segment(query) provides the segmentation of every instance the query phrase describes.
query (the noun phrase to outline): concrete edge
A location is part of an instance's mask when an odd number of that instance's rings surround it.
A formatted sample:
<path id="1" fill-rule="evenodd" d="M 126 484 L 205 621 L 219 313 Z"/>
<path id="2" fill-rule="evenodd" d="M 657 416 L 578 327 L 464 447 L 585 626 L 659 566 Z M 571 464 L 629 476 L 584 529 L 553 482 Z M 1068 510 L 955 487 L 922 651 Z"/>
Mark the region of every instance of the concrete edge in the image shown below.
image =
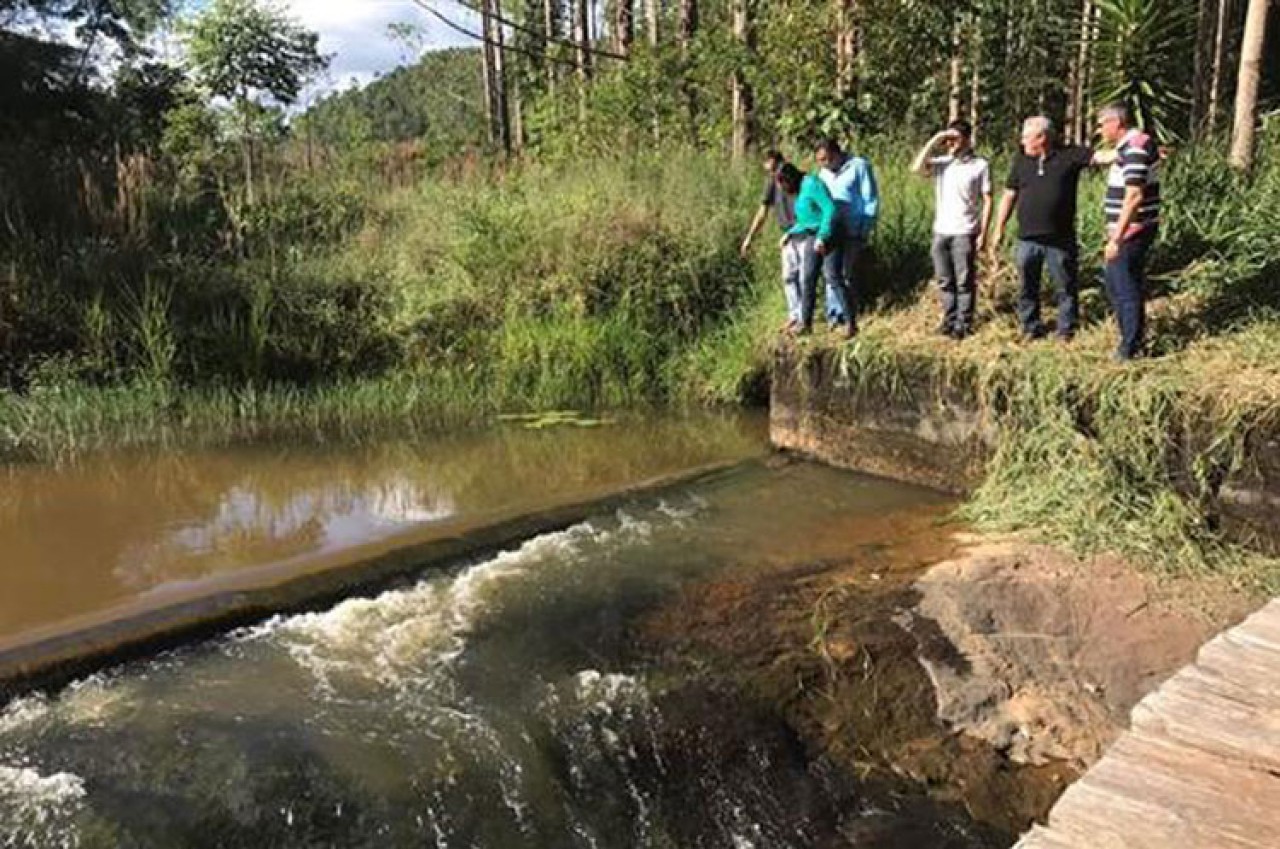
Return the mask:
<path id="1" fill-rule="evenodd" d="M 323 610 L 349 598 L 368 597 L 392 589 L 428 572 L 469 559 L 483 557 L 536 536 L 557 532 L 640 498 L 653 498 L 669 490 L 711 480 L 759 461 L 732 461 L 711 464 L 637 483 L 608 494 L 531 513 L 523 513 L 456 530 L 444 536 L 383 551 L 369 557 L 316 572 L 291 576 L 266 586 L 216 591 L 204 596 L 126 614 L 87 625 L 72 625 L 63 630 L 54 629 L 26 642 L 19 638 L 0 649 L 0 707 L 23 695 L 37 691 L 56 692 L 72 682 L 102 670 L 223 635 L 232 630 L 257 624 L 274 616 Z"/>

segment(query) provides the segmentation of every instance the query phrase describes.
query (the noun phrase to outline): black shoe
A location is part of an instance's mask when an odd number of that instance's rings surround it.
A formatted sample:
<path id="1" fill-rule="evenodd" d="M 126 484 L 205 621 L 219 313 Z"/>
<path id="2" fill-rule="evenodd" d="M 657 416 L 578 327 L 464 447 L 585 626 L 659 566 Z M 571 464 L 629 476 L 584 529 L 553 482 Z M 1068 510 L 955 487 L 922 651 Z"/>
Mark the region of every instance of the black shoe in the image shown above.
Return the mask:
<path id="1" fill-rule="evenodd" d="M 1043 339 L 1047 334 L 1047 329 L 1043 326 L 1039 326 L 1029 330 L 1023 330 L 1020 338 L 1022 342 L 1029 343 Z"/>
<path id="2" fill-rule="evenodd" d="M 951 324 L 944 321 L 943 323 L 939 324 L 935 330 L 935 334 L 939 336 L 952 337 L 955 331 L 955 327 Z"/>
<path id="3" fill-rule="evenodd" d="M 968 337 L 972 332 L 970 328 L 966 326 L 961 325 L 953 327 L 949 334 L 951 338 L 957 341 L 961 341 Z"/>

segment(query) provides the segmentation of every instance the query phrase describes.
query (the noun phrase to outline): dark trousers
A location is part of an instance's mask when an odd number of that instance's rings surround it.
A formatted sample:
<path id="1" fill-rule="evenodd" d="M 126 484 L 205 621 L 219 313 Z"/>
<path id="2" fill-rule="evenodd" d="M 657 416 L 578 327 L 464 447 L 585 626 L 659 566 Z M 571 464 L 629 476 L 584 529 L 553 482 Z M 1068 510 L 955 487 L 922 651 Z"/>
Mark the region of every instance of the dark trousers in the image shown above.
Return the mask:
<path id="1" fill-rule="evenodd" d="M 1145 334 L 1146 259 L 1156 236 L 1156 227 L 1150 226 L 1121 243 L 1118 256 L 1105 265 L 1105 279 L 1108 296 L 1116 316 L 1120 332 L 1120 343 L 1116 354 L 1125 359 L 1141 355 Z"/>
<path id="2" fill-rule="evenodd" d="M 1020 291 L 1017 310 L 1023 334 L 1040 337 L 1045 332 L 1040 313 L 1040 291 L 1042 271 L 1047 264 L 1050 277 L 1058 288 L 1058 317 L 1057 332 L 1059 336 L 1069 338 L 1075 333 L 1079 317 L 1078 247 L 1074 239 L 1057 242 L 1022 240 L 1017 241 L 1015 258 L 1020 280 Z"/>
<path id="3" fill-rule="evenodd" d="M 976 280 L 976 237 L 972 235 L 947 235 L 935 234 L 931 252 L 943 310 L 943 326 L 948 329 L 966 333 L 972 329 L 974 321 Z"/>

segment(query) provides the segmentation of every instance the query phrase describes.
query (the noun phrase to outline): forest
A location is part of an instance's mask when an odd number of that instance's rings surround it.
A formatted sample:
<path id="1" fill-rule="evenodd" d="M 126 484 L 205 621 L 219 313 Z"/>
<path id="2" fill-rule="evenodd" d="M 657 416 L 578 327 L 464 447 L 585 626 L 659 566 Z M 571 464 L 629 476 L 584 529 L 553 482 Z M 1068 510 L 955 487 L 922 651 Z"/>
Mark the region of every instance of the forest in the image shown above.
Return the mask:
<path id="1" fill-rule="evenodd" d="M 1266 0 L 667 0 L 405 0 L 403 20 L 387 32 L 411 60 L 365 87 L 312 95 L 328 63 L 316 37 L 270 0 L 216 0 L 188 7 L 165 0 L 0 0 L 0 456 L 60 460 L 97 446 L 221 440 L 302 429 L 356 436 L 392 426 L 478 422 L 501 412 L 679 403 L 742 404 L 761 400 L 782 314 L 776 252 L 738 253 L 764 178 L 756 154 L 774 146 L 807 163 L 816 139 L 832 135 L 874 163 L 885 201 L 862 296 L 872 315 L 861 338 L 837 352 L 855 379 L 895 385 L 910 370 L 940 374 L 993 402 L 1007 445 L 971 506 L 973 519 L 995 526 L 1036 527 L 1084 549 L 1124 540 L 1142 556 L 1163 562 L 1233 563 L 1190 499 L 1173 493 L 1162 470 L 1171 431 L 1194 409 L 1217 434 L 1205 463 L 1236 462 L 1251 432 L 1280 418 L 1280 119 L 1280 8 Z M 1001 177 L 1025 116 L 1048 114 L 1070 142 L 1089 142 L 1096 108 L 1120 100 L 1169 151 L 1165 219 L 1155 261 L 1154 359 L 1122 374 L 1100 367 L 1108 315 L 1098 292 L 1086 293 L 1086 330 L 1076 351 L 1032 350 L 1009 356 L 1014 327 L 999 285 L 1009 270 L 992 267 L 982 333 L 958 349 L 926 337 L 935 306 L 927 281 L 933 189 L 906 171 L 911 153 L 950 118 L 966 117 Z M 1084 447 L 1061 401 L 1087 396 L 1111 425 Z M 1089 181 L 1081 202 L 1081 240 L 1101 246 L 1101 180 Z M 1047 486 L 1027 492 L 1027 470 L 1067 452 Z M 444 28 L 473 42 L 472 48 L 433 50 L 428 34 Z M 1104 523 L 1080 504 L 1106 492 L 1117 507 Z M 1096 276 L 1099 257 L 1089 248 L 1086 274 Z"/>

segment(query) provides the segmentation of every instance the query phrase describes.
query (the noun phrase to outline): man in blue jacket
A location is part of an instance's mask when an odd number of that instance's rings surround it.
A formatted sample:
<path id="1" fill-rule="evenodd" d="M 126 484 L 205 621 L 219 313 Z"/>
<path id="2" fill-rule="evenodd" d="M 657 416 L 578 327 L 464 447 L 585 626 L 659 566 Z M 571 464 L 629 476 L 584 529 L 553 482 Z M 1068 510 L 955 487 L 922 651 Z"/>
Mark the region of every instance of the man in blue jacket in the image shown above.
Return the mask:
<path id="1" fill-rule="evenodd" d="M 834 327 L 842 327 L 846 336 L 851 338 L 857 333 L 856 314 L 855 277 L 879 212 L 879 195 L 872 167 L 866 159 L 846 154 L 836 140 L 828 138 L 818 143 L 815 158 L 820 168 L 819 174 L 837 205 L 837 232 L 832 243 L 825 248 L 823 270 L 827 291 L 827 317 Z"/>

